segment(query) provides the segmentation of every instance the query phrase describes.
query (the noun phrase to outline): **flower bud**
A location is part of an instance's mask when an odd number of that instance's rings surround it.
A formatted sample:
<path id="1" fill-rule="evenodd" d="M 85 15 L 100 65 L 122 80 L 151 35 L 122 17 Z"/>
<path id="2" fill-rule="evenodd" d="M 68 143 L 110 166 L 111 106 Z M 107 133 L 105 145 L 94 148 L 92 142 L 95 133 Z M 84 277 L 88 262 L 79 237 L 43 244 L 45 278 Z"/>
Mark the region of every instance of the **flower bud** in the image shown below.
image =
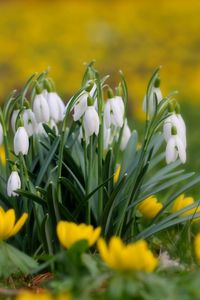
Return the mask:
<path id="1" fill-rule="evenodd" d="M 7 184 L 7 194 L 9 197 L 14 196 L 14 197 L 18 196 L 18 194 L 14 192 L 21 188 L 21 181 L 17 171 L 12 171 L 8 179 Z"/>
<path id="2" fill-rule="evenodd" d="M 27 155 L 29 148 L 29 140 L 28 135 L 24 127 L 20 126 L 17 130 L 14 137 L 14 151 L 16 155 L 20 155 L 18 154 L 22 153 L 22 155 Z"/>
<path id="3" fill-rule="evenodd" d="M 49 121 L 50 115 L 49 107 L 46 99 L 45 98 L 43 93 L 36 95 L 33 104 L 33 111 L 35 115 L 37 122 L 45 122 L 47 123 Z"/>

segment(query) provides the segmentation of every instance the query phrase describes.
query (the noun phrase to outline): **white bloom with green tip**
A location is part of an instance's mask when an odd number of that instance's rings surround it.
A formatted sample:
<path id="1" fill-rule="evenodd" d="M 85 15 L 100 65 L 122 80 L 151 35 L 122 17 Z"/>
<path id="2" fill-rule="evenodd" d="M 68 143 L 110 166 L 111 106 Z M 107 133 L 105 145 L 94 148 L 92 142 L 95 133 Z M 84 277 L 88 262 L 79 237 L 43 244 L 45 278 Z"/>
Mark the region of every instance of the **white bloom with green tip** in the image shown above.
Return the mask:
<path id="1" fill-rule="evenodd" d="M 29 138 L 27 133 L 24 127 L 20 126 L 17 130 L 14 137 L 14 152 L 17 156 L 18 155 L 21 153 L 23 155 L 27 155 L 29 148 Z"/>
<path id="2" fill-rule="evenodd" d="M 37 122 L 43 122 L 47 123 L 49 121 L 50 117 L 50 113 L 48 104 L 46 98 L 45 98 L 43 93 L 41 93 L 36 95 L 34 100 L 33 103 L 33 111 L 35 115 Z"/>
<path id="3" fill-rule="evenodd" d="M 186 149 L 186 128 L 185 123 L 181 115 L 173 113 L 174 114 L 170 115 L 167 119 L 165 119 L 163 127 L 163 132 L 165 140 L 168 141 L 170 137 L 171 139 L 172 133 L 172 127 L 175 127 L 177 131 L 177 134 L 180 138 Z"/>
<path id="4" fill-rule="evenodd" d="M 177 135 L 172 135 L 167 142 L 166 151 L 166 160 L 167 164 L 174 162 L 179 157 L 182 163 L 185 163 L 186 161 L 186 150 L 184 145 L 180 137 L 176 134 Z"/>
<path id="5" fill-rule="evenodd" d="M 8 179 L 7 184 L 7 195 L 10 197 L 14 196 L 14 197 L 18 196 L 18 194 L 14 192 L 21 188 L 21 181 L 19 175 L 17 171 L 12 171 Z"/>
<path id="6" fill-rule="evenodd" d="M 30 109 L 26 109 L 23 113 L 23 118 L 24 126 L 27 132 L 29 137 L 33 135 L 36 131 L 37 127 L 37 122 L 34 114 L 32 110 Z"/>

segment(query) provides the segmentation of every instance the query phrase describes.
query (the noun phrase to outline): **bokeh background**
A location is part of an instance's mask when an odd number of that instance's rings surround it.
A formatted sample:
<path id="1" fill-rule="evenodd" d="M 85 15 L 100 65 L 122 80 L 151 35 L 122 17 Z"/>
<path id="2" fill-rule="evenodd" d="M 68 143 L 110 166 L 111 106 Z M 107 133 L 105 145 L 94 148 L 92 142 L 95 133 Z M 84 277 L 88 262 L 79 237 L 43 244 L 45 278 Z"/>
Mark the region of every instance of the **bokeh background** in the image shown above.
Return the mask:
<path id="1" fill-rule="evenodd" d="M 130 114 L 135 124 L 142 119 L 141 104 L 149 77 L 157 66 L 162 65 L 161 75 L 163 95 L 173 90 L 179 90 L 177 98 L 182 104 L 182 111 L 188 126 L 188 154 L 189 162 L 185 168 L 199 170 L 200 166 L 199 144 L 200 110 L 200 0 L 194 0 L 128 0 L 79 0 L 63 1 L 59 0 L 53 1 L 14 1 L 6 0 L 0 2 L 0 100 L 3 101 L 12 89 L 21 87 L 29 75 L 35 72 L 40 72 L 50 66 L 51 76 L 55 80 L 57 88 L 62 97 L 67 101 L 74 92 L 80 85 L 82 75 L 85 67 L 84 63 L 96 59 L 96 66 L 103 75 L 111 74 L 110 84 L 114 86 L 118 80 L 118 70 L 122 69 L 128 82 L 130 97 Z"/>

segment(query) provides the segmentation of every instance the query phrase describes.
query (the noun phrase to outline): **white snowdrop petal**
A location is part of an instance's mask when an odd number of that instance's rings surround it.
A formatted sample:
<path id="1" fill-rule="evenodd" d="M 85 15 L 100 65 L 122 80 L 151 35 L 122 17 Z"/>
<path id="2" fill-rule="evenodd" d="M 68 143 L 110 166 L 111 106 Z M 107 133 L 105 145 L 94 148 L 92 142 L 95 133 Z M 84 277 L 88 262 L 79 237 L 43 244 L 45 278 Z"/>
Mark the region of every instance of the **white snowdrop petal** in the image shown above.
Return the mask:
<path id="1" fill-rule="evenodd" d="M 35 115 L 37 122 L 43 122 L 47 123 L 49 121 L 50 115 L 49 107 L 46 99 L 43 95 L 42 93 L 37 95 L 36 95 L 34 100 L 33 103 L 33 111 Z"/>
<path id="2" fill-rule="evenodd" d="M 123 151 L 124 151 L 126 147 L 131 136 L 131 131 L 127 123 L 127 120 L 125 120 L 125 123 L 123 131 L 122 136 L 120 147 L 120 150 Z"/>
<path id="3" fill-rule="evenodd" d="M 86 137 L 89 137 L 95 133 L 97 136 L 99 132 L 99 119 L 98 114 L 93 106 L 89 106 L 86 111 L 84 115 L 83 120 L 84 129 Z"/>
<path id="4" fill-rule="evenodd" d="M 175 161 L 177 157 L 177 153 L 176 148 L 175 149 L 176 143 L 174 138 L 173 136 L 168 140 L 166 148 L 166 160 L 167 164 L 168 164 Z"/>
<path id="5" fill-rule="evenodd" d="M 33 135 L 36 132 L 37 124 L 34 113 L 33 113 L 31 109 L 26 109 L 23 114 L 23 116 L 24 126 L 27 132 L 29 137 Z"/>
<path id="6" fill-rule="evenodd" d="M 16 132 L 14 138 L 14 151 L 16 155 L 20 155 L 18 154 L 21 153 L 24 155 L 27 155 L 29 148 L 29 140 L 28 135 L 24 127 L 19 127 Z"/>
<path id="7" fill-rule="evenodd" d="M 18 196 L 18 195 L 15 191 L 21 188 L 21 181 L 17 171 L 12 171 L 12 172 L 9 177 L 7 183 L 7 194 L 9 197 L 14 196 Z"/>
<path id="8" fill-rule="evenodd" d="M 178 150 L 178 154 L 180 159 L 182 163 L 185 163 L 186 161 L 186 152 L 185 147 L 182 141 L 179 136 L 176 136 L 176 146 Z"/>
<path id="9" fill-rule="evenodd" d="M 87 97 L 88 97 L 86 93 L 84 93 L 79 99 L 77 103 L 75 104 L 74 108 L 74 112 L 73 117 L 74 121 L 77 121 L 81 118 L 85 112 L 87 108 Z"/>
<path id="10" fill-rule="evenodd" d="M 108 100 L 105 105 L 104 112 L 104 121 L 107 129 L 110 128 L 111 124 L 111 114 L 110 112 L 111 108 L 109 100 Z"/>

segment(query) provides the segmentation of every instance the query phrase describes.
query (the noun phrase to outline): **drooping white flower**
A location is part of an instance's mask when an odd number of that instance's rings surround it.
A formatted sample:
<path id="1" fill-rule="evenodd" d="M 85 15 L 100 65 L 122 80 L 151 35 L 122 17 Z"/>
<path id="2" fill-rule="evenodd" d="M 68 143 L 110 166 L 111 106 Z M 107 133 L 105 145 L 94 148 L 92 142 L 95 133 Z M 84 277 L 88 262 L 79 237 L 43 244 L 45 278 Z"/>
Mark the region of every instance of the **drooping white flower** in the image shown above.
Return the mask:
<path id="1" fill-rule="evenodd" d="M 2 124 L 0 122 L 0 145 L 2 145 L 3 144 L 4 136 Z"/>
<path id="2" fill-rule="evenodd" d="M 126 147 L 131 136 L 131 131 L 128 125 L 127 120 L 126 118 L 124 126 L 121 140 L 120 149 L 122 151 L 124 151 Z"/>
<path id="3" fill-rule="evenodd" d="M 108 99 L 108 100 L 105 105 L 104 114 L 105 124 L 107 128 L 110 128 L 112 124 L 113 125 L 116 127 L 120 127 L 120 129 L 123 125 L 124 111 L 124 103 L 121 97 L 119 96 L 115 96 L 115 97 Z"/>
<path id="4" fill-rule="evenodd" d="M 94 134 L 98 135 L 99 131 L 99 117 L 97 112 L 94 107 L 95 106 L 88 106 L 83 117 L 83 125 L 86 138 L 87 137 L 89 137 L 93 135 Z"/>
<path id="5" fill-rule="evenodd" d="M 37 124 L 35 116 L 32 110 L 30 109 L 26 109 L 23 113 L 23 118 L 24 126 L 27 132 L 29 137 L 33 135 L 36 132 Z"/>
<path id="6" fill-rule="evenodd" d="M 7 194 L 9 197 L 13 196 L 15 197 L 20 195 L 14 192 L 21 188 L 21 181 L 19 175 L 17 171 L 12 171 L 8 179 L 7 184 Z"/>
<path id="7" fill-rule="evenodd" d="M 186 150 L 184 145 L 181 139 L 178 135 L 179 134 L 174 134 L 176 135 L 173 135 L 168 139 L 166 149 L 166 160 L 167 164 L 168 164 L 175 161 L 179 157 L 182 163 L 185 163 L 186 161 Z"/>
<path id="8" fill-rule="evenodd" d="M 57 123 L 63 120 L 65 108 L 65 106 L 63 102 L 59 96 L 56 92 L 49 92 L 47 95 L 47 100 L 49 107 L 50 114 L 50 118 L 52 119 Z"/>
<path id="9" fill-rule="evenodd" d="M 34 100 L 33 103 L 33 111 L 35 115 L 37 122 L 48 122 L 50 117 L 50 113 L 48 104 L 46 98 L 45 98 L 43 93 L 36 95 Z"/>
<path id="10" fill-rule="evenodd" d="M 186 127 L 183 119 L 181 115 L 173 113 L 166 119 L 165 119 L 163 127 L 163 132 L 165 140 L 168 141 L 169 139 L 172 135 L 172 127 L 175 127 L 177 131 L 177 134 L 181 139 L 186 149 Z"/>
<path id="11" fill-rule="evenodd" d="M 14 134 L 16 131 L 16 120 L 20 110 L 18 109 L 16 110 L 14 110 L 12 114 L 11 121 L 11 126 Z"/>
<path id="12" fill-rule="evenodd" d="M 149 99 L 148 108 L 149 114 L 150 116 L 154 115 L 156 108 L 155 95 L 157 100 L 158 105 L 159 103 L 162 99 L 163 97 L 161 91 L 159 87 L 152 87 L 152 88 Z M 143 102 L 143 111 L 146 112 L 147 108 L 147 96 L 145 95 Z"/>
<path id="13" fill-rule="evenodd" d="M 22 153 L 22 155 L 27 155 L 29 148 L 29 140 L 28 135 L 24 127 L 20 126 L 17 130 L 14 137 L 14 151 L 16 155 L 19 155 L 19 153 Z"/>
<path id="14" fill-rule="evenodd" d="M 84 114 L 87 108 L 87 102 L 88 94 L 84 92 L 79 98 L 74 107 L 74 112 L 73 117 L 74 121 L 78 121 Z"/>

